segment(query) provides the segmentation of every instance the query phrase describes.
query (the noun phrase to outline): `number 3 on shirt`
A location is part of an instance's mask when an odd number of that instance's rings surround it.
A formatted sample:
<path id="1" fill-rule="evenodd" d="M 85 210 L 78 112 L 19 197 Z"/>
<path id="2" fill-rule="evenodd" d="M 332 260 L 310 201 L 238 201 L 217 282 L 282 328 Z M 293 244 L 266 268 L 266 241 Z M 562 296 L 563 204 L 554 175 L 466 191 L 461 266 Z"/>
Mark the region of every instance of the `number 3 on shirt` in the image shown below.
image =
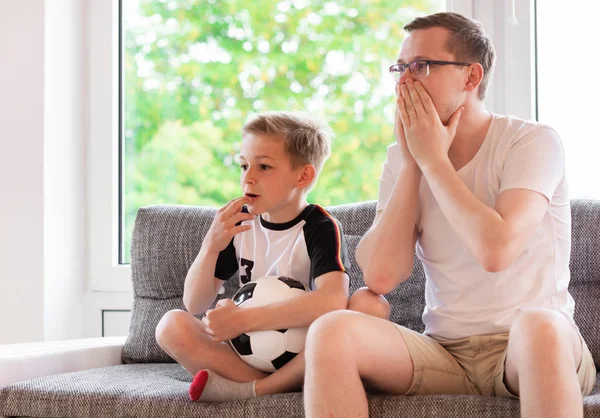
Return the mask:
<path id="1" fill-rule="evenodd" d="M 242 258 L 241 257 L 240 263 L 243 268 L 244 268 L 244 273 L 246 274 L 240 274 L 240 276 L 242 284 L 245 284 L 251 281 L 252 270 L 254 265 L 253 261 Z"/>

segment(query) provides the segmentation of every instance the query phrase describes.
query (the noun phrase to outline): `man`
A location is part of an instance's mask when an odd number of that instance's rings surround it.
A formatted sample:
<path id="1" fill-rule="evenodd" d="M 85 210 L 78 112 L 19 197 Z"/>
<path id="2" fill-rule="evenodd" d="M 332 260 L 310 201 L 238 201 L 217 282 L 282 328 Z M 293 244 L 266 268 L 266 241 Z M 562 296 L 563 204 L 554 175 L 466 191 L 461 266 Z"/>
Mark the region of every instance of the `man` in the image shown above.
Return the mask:
<path id="1" fill-rule="evenodd" d="M 520 398 L 523 417 L 583 417 L 582 398 L 592 390 L 596 374 L 591 355 L 573 320 L 574 302 L 568 291 L 570 247 L 570 210 L 562 145 L 556 133 L 547 126 L 489 113 L 483 102 L 495 59 L 494 48 L 478 22 L 453 13 L 441 13 L 415 19 L 404 28 L 407 32 L 397 63 L 389 68 L 397 82 L 396 143 L 389 148 L 380 183 L 377 215 L 373 225 L 357 248 L 357 260 L 364 273 L 365 282 L 374 296 L 389 293 L 412 274 L 415 246 L 426 275 L 424 335 L 377 317 L 344 310 L 324 315 L 311 326 L 306 345 L 305 408 L 308 417 L 368 417 L 366 390 L 398 395 L 463 394 Z"/>

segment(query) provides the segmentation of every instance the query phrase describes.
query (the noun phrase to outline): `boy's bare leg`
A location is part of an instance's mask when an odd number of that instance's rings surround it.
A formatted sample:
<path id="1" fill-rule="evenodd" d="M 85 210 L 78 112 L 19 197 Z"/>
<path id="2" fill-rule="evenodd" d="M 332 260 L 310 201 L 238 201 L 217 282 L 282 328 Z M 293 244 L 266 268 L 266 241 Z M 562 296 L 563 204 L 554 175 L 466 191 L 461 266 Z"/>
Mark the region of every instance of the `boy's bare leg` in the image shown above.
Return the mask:
<path id="1" fill-rule="evenodd" d="M 346 310 L 328 313 L 317 319 L 310 327 L 305 348 L 306 370 L 304 393 L 305 412 L 308 418 L 333 417 L 368 417 L 368 402 L 363 384 L 371 390 L 398 395 L 406 394 L 412 383 L 414 372 L 413 363 L 404 339 L 391 322 L 369 315 Z"/>
<path id="2" fill-rule="evenodd" d="M 237 382 L 251 382 L 267 376 L 267 374 L 255 369 L 243 361 L 228 344 L 215 342 L 203 331 L 205 327 L 204 323 L 187 312 L 182 310 L 173 310 L 166 313 L 157 326 L 156 337 L 159 346 L 194 376 L 202 369 L 210 369 L 225 378 Z"/>
<path id="3" fill-rule="evenodd" d="M 174 310 L 167 313 L 159 323 L 156 332 L 156 337 L 161 348 L 177 361 L 194 376 L 201 370 L 209 369 L 212 379 L 215 373 L 221 377 L 234 382 L 251 382 L 256 381 L 254 390 L 257 396 L 295 391 L 301 389 L 304 376 L 304 352 L 300 353 L 283 367 L 272 374 L 264 373 L 253 368 L 243 361 L 239 357 L 228 344 L 213 342 L 208 335 L 202 331 L 205 327 L 204 323 L 183 310 Z M 217 377 L 222 385 L 227 383 Z"/>
<path id="4" fill-rule="evenodd" d="M 583 417 L 583 406 L 581 390 L 576 373 L 582 357 L 582 345 L 578 334 L 572 325 L 558 313 L 546 310 L 533 310 L 522 313 L 513 324 L 510 331 L 505 370 L 505 382 L 512 393 L 521 396 L 521 416 L 529 418 L 534 417 L 568 417 L 572 418 Z"/>
<path id="5" fill-rule="evenodd" d="M 271 394 L 300 391 L 304 380 L 305 362 L 304 351 L 302 351 L 286 364 L 275 372 L 256 382 L 255 389 L 257 396 L 261 396 Z"/>
<path id="6" fill-rule="evenodd" d="M 389 319 L 390 313 L 390 305 L 384 296 L 374 293 L 367 287 L 362 287 L 354 292 L 349 300 L 348 309 L 351 310 L 368 314 L 384 319 Z"/>

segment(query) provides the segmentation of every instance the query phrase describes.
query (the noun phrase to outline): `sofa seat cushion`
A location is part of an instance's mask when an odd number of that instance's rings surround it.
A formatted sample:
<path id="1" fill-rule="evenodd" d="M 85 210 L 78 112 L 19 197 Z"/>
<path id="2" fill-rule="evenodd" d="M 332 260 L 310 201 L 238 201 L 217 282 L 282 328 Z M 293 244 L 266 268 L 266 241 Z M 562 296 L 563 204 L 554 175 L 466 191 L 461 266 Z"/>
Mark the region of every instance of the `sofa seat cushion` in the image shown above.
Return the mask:
<path id="1" fill-rule="evenodd" d="M 219 403 L 194 403 L 189 401 L 187 393 L 191 375 L 175 363 L 155 363 L 150 364 L 132 364 L 107 367 L 45 377 L 13 384 L 0 390 L 0 415 L 13 416 L 58 417 L 201 417 L 304 417 L 302 393 L 295 393 L 269 396 L 242 401 Z M 405 397 L 385 395 L 369 395 L 370 417 L 410 416 L 415 417 L 483 417 L 488 416 L 519 417 L 519 404 L 516 400 L 470 396 L 458 396 L 446 395 Z M 584 399 L 586 417 L 600 417 L 600 383 L 596 383 L 593 394 Z"/>

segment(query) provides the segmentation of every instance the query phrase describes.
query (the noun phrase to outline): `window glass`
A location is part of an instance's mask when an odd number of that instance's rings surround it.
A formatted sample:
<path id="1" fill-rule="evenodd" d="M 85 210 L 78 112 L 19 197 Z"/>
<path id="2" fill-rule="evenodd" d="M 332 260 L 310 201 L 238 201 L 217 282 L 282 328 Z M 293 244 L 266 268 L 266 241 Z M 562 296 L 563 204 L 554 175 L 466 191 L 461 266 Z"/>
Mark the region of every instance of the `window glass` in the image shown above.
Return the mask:
<path id="1" fill-rule="evenodd" d="M 555 129 L 561 138 L 564 146 L 570 198 L 583 198 L 600 199 L 600 165 L 597 160 L 600 153 L 600 131 L 596 125 L 599 120 L 598 96 L 600 98 L 600 79 L 597 75 L 600 67 L 600 56 L 594 40 L 596 36 L 597 17 L 600 13 L 600 3 L 581 0 L 571 0 L 566 8 L 563 2 L 543 1 L 536 1 L 537 38 L 538 121 L 549 125 Z"/>
<path id="2" fill-rule="evenodd" d="M 332 154 L 309 197 L 309 202 L 330 205 L 375 199 L 386 148 L 393 140 L 394 86 L 387 69 L 395 60 L 404 35 L 401 27 L 417 16 L 445 10 L 445 0 L 359 1 L 263 0 L 174 0 L 170 1 L 122 0 L 122 69 L 123 87 L 121 231 L 122 241 L 121 261 L 128 264 L 131 232 L 137 208 L 151 204 L 175 204 L 220 206 L 240 195 L 238 155 L 241 127 L 250 115 L 267 110 L 302 110 L 312 112 L 328 121 L 335 133 Z"/>

